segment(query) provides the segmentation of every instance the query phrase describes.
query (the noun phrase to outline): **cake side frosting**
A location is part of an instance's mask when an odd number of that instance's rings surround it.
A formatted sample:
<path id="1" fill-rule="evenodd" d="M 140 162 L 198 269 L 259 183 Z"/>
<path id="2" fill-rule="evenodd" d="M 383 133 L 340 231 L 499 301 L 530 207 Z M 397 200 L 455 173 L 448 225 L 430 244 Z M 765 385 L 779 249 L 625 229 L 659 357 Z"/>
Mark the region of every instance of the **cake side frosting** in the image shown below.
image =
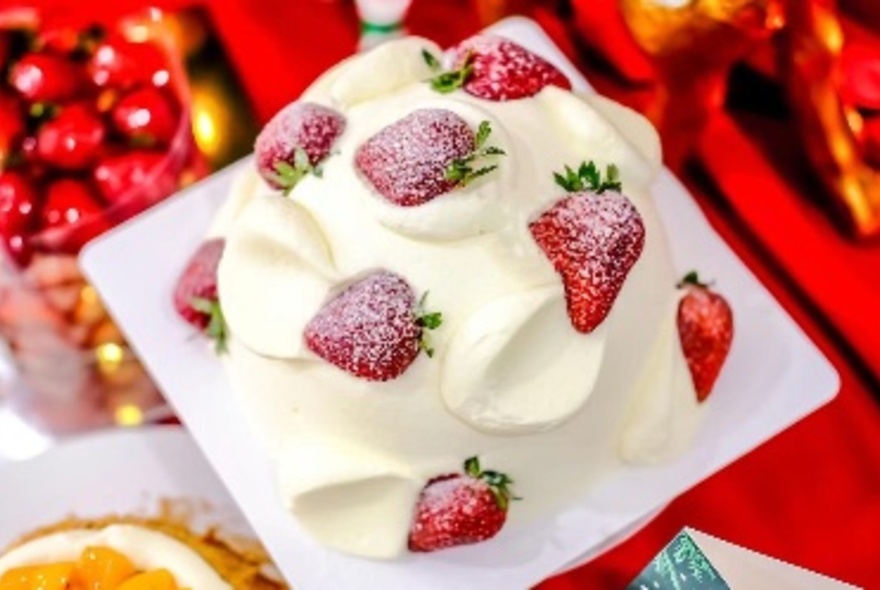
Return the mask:
<path id="1" fill-rule="evenodd" d="M 347 124 L 318 174 L 307 174 L 285 199 L 258 180 L 241 179 L 211 233 L 227 238 L 219 273 L 220 297 L 232 336 L 227 366 L 246 413 L 278 464 L 280 494 L 302 526 L 327 545 L 346 552 L 386 559 L 403 553 L 415 503 L 426 481 L 439 474 L 458 471 L 464 458 L 479 455 L 481 463 L 511 476 L 519 498 L 509 515 L 510 526 L 553 513 L 628 461 L 658 461 L 686 448 L 700 414 L 672 322 L 679 296 L 664 232 L 651 199 L 650 186 L 660 166 L 657 134 L 640 116 L 608 101 L 548 86 L 530 98 L 492 103 L 462 92 L 440 95 L 423 82 L 432 72 L 422 63 L 422 51 L 436 52 L 436 45 L 421 39 L 405 39 L 343 62 L 315 83 L 302 98 L 343 112 Z M 560 278 L 528 230 L 532 220 L 566 195 L 554 180 L 554 171 L 586 160 L 619 168 L 623 190 L 644 222 L 645 244 L 605 321 L 587 335 L 571 328 Z M 302 332 L 328 299 L 377 268 L 401 275 L 444 321 L 430 336 L 435 356 L 420 355 L 400 377 L 384 382 L 365 381 L 328 364 L 305 345 Z M 492 173 L 417 207 L 400 207 L 380 197 L 358 171 L 355 160 L 358 149 L 382 130 L 421 109 L 440 109 L 456 114 L 475 130 L 486 121 L 492 130 L 486 143 L 503 151 Z"/>

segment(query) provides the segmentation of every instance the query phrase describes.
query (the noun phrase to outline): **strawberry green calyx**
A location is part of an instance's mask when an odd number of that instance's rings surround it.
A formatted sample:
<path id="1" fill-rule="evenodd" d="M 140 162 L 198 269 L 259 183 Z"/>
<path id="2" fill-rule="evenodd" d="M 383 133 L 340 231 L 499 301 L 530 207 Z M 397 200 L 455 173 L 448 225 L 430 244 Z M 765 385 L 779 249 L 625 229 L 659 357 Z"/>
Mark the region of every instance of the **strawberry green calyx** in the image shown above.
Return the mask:
<path id="1" fill-rule="evenodd" d="M 714 283 L 714 281 L 706 283 L 700 280 L 698 273 L 694 269 L 693 271 L 688 272 L 676 286 L 680 289 L 690 287 L 696 287 L 704 289 L 709 289 Z"/>
<path id="2" fill-rule="evenodd" d="M 498 168 L 497 163 L 476 169 L 474 165 L 477 160 L 488 157 L 506 155 L 502 149 L 495 146 L 484 146 L 491 133 L 491 124 L 484 120 L 480 124 L 475 135 L 475 150 L 463 158 L 457 158 L 448 165 L 445 171 L 445 179 L 455 182 L 460 186 L 466 186 L 474 180 L 491 172 Z"/>
<path id="3" fill-rule="evenodd" d="M 431 70 L 438 73 L 433 77 L 426 81 L 431 85 L 432 89 L 442 94 L 448 94 L 462 87 L 473 74 L 475 56 L 472 51 L 466 55 L 464 60 L 459 68 L 448 71 L 442 71 L 442 66 L 439 59 L 427 50 L 422 49 L 422 57 Z"/>
<path id="4" fill-rule="evenodd" d="M 209 321 L 204 330 L 205 335 L 209 337 L 214 343 L 216 354 L 222 354 L 228 351 L 227 344 L 228 330 L 224 315 L 219 301 L 198 297 L 194 297 L 191 301 L 191 306 L 194 310 L 208 315 Z"/>
<path id="5" fill-rule="evenodd" d="M 597 165 L 592 161 L 581 163 L 576 171 L 566 164 L 564 173 L 554 172 L 554 178 L 557 184 L 569 192 L 577 192 L 587 190 L 600 194 L 607 190 L 620 191 L 622 187 L 617 166 L 613 164 L 607 165 L 604 179 Z"/>
<path id="6" fill-rule="evenodd" d="M 429 358 L 433 358 L 434 350 L 430 343 L 430 339 L 428 335 L 428 331 L 437 329 L 442 325 L 443 319 L 441 312 L 428 312 L 425 308 L 425 303 L 429 292 L 425 292 L 419 302 L 416 312 L 416 324 L 423 329 L 421 337 L 419 341 L 419 349 L 425 352 Z"/>
<path id="7" fill-rule="evenodd" d="M 286 197 L 304 177 L 310 173 L 320 178 L 323 172 L 320 167 L 312 165 L 305 150 L 301 148 L 296 148 L 294 152 L 294 160 L 292 164 L 285 161 L 280 161 L 275 164 L 275 179 L 282 188 L 283 193 Z"/>
<path id="8" fill-rule="evenodd" d="M 54 118 L 58 115 L 60 108 L 55 104 L 47 102 L 36 102 L 30 105 L 28 112 L 29 117 L 33 119 L 35 124 L 41 124 Z"/>
<path id="9" fill-rule="evenodd" d="M 421 53 L 424 61 L 432 71 L 440 71 L 442 68 L 442 66 L 439 59 L 426 49 L 423 49 Z"/>
<path id="10" fill-rule="evenodd" d="M 514 496 L 510 487 L 514 482 L 510 477 L 502 473 L 490 470 L 481 470 L 478 457 L 474 456 L 465 460 L 464 465 L 464 472 L 472 478 L 484 481 L 489 487 L 491 491 L 499 509 L 506 511 L 511 500 L 520 500 L 521 498 Z"/>

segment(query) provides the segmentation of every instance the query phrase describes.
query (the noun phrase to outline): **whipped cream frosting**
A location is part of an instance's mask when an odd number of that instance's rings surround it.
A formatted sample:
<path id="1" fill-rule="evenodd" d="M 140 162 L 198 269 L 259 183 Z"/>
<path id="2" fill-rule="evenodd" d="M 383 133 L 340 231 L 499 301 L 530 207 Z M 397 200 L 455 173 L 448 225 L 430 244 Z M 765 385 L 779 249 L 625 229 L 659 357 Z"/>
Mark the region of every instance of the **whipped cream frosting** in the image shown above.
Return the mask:
<path id="1" fill-rule="evenodd" d="M 77 529 L 53 533 L 34 539 L 14 548 L 0 558 L 0 577 L 7 571 L 17 567 L 45 564 L 77 560 L 85 548 L 92 546 L 106 547 L 118 551 L 126 556 L 138 570 L 146 571 L 164 568 L 173 574 L 178 587 L 202 590 L 233 590 L 202 557 L 187 545 L 160 532 L 136 525 L 116 524 L 97 530 Z"/>
<path id="2" fill-rule="evenodd" d="M 509 474 L 522 501 L 513 504 L 502 536 L 516 530 L 517 523 L 551 513 L 627 462 L 655 462 L 685 449 L 698 421 L 699 410 L 674 327 L 677 273 L 673 269 L 664 232 L 651 198 L 650 187 L 661 166 L 659 141 L 653 128 L 639 115 L 602 97 L 579 95 L 550 85 L 532 98 L 490 103 L 460 91 L 440 96 L 423 82 L 432 74 L 422 60 L 422 49 L 440 54 L 435 44 L 423 39 L 407 38 L 345 61 L 321 77 L 301 98 L 335 108 L 346 116 L 346 129 L 323 164 L 322 176 L 307 175 L 286 199 L 270 189 L 252 172 L 238 181 L 212 232 L 228 239 L 219 270 L 219 295 L 233 336 L 227 364 L 244 409 L 276 461 L 281 497 L 302 526 L 324 544 L 342 551 L 377 558 L 392 558 L 403 553 L 418 491 L 434 476 L 460 471 L 465 458 L 479 454 L 482 466 Z M 567 315 L 561 279 L 529 233 L 528 223 L 566 194 L 554 181 L 553 173 L 587 160 L 618 166 L 624 192 L 640 212 L 646 231 L 646 244 L 606 320 L 590 335 L 574 331 Z M 428 307 L 443 314 L 443 325 L 430 334 L 435 357 L 420 355 L 400 378 L 380 383 L 358 379 L 317 357 L 303 345 L 303 328 L 327 300 L 356 277 L 381 268 L 402 275 L 419 294 L 428 293 Z M 459 114 L 475 130 L 483 120 L 492 123 L 489 143 L 507 152 L 493 173 L 417 207 L 401 207 L 387 201 L 359 174 L 353 162 L 356 149 L 377 132 L 419 108 L 444 108 Z"/>

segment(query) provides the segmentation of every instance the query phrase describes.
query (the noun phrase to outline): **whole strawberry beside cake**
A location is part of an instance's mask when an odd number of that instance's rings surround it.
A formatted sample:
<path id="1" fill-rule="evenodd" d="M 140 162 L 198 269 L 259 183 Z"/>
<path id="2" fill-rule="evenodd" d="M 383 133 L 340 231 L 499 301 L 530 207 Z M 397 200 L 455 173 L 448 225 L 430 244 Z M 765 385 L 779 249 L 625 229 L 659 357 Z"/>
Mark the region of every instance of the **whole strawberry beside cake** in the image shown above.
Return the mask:
<path id="1" fill-rule="evenodd" d="M 412 38 L 391 42 L 332 68 L 266 126 L 256 145 L 256 169 L 237 180 L 203 250 L 194 256 L 173 297 L 183 319 L 223 340 L 224 358 L 244 409 L 275 460 L 280 495 L 299 524 L 318 541 L 343 552 L 383 559 L 486 542 L 500 535 L 515 535 L 519 523 L 554 515 L 625 464 L 665 461 L 688 447 L 700 423 L 702 405 L 719 375 L 733 335 L 732 314 L 721 313 L 720 296 L 703 283 L 680 282 L 650 191 L 662 164 L 655 131 L 638 114 L 598 96 L 576 94 L 562 71 L 508 39 L 483 34 L 445 52 L 428 40 Z"/>

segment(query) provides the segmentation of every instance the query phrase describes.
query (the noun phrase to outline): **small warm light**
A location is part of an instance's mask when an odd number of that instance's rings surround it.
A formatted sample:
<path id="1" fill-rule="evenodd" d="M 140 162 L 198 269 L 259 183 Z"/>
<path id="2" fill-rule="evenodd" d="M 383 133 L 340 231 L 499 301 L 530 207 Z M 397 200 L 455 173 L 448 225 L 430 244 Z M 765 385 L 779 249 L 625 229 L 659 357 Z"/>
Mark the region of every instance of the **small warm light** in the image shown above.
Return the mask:
<path id="1" fill-rule="evenodd" d="M 133 404 L 124 404 L 118 407 L 117 407 L 114 413 L 114 419 L 116 424 L 124 427 L 129 426 L 137 426 L 143 423 L 144 419 L 143 411 L 137 406 Z"/>
<path id="2" fill-rule="evenodd" d="M 87 304 L 92 304 L 99 303 L 99 298 L 96 290 L 93 286 L 89 285 L 84 285 L 80 291 L 79 296 L 82 303 Z"/>
<path id="3" fill-rule="evenodd" d="M 126 29 L 126 37 L 133 42 L 144 42 L 150 40 L 151 36 L 151 30 L 149 26 L 145 24 L 136 24 Z"/>
<path id="4" fill-rule="evenodd" d="M 125 350 L 119 345 L 112 342 L 108 342 L 97 347 L 95 353 L 100 371 L 105 373 L 115 371 L 123 361 L 125 356 Z"/>
<path id="5" fill-rule="evenodd" d="M 864 128 L 864 120 L 860 113 L 854 109 L 845 109 L 845 115 L 850 129 L 857 135 L 862 133 Z"/>
<path id="6" fill-rule="evenodd" d="M 218 121 L 222 116 L 222 107 L 214 97 L 206 93 L 194 93 L 192 106 L 193 118 L 193 131 L 198 148 L 209 158 L 222 148 L 222 139 L 218 131 Z"/>

